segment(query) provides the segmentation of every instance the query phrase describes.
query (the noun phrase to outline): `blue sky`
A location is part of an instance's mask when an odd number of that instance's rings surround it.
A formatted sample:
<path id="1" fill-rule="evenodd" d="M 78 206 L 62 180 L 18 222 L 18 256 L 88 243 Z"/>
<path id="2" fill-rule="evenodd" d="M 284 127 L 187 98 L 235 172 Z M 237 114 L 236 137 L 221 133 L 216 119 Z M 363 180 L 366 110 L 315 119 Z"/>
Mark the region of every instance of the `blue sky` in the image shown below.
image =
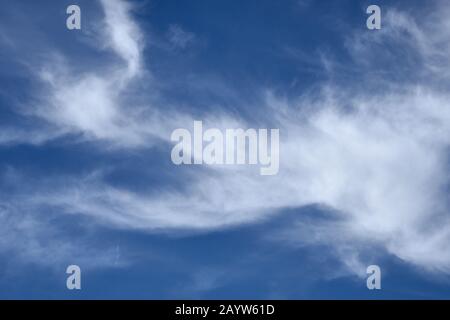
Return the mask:
<path id="1" fill-rule="evenodd" d="M 66 9 L 73 1 L 1 1 L 0 19 L 0 298 L 166 299 L 191 298 L 311 299 L 324 298 L 399 299 L 450 298 L 449 146 L 450 142 L 450 52 L 449 5 L 444 1 L 315 1 L 309 0 L 261 1 L 225 1 L 119 0 L 77 1 L 82 13 L 82 30 L 66 29 Z M 276 176 L 260 176 L 253 167 L 175 166 L 171 160 L 171 132 L 178 127 L 191 128 L 195 119 L 212 128 L 280 128 L 280 170 Z M 82 291 L 66 290 L 66 266 L 78 264 L 82 271 Z M 365 9 L 371 4 L 380 5 L 382 12 L 382 30 L 367 30 Z M 366 266 L 378 264 L 382 271 L 382 290 L 366 289 Z"/>

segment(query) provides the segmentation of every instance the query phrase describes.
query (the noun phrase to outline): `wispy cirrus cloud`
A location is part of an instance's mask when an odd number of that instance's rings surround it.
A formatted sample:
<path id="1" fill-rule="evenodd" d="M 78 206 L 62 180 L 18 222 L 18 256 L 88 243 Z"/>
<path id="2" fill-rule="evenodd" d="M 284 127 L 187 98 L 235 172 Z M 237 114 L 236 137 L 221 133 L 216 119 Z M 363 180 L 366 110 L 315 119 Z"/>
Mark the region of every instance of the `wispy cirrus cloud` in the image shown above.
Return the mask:
<path id="1" fill-rule="evenodd" d="M 195 36 L 192 32 L 186 31 L 180 26 L 176 24 L 171 24 L 167 32 L 167 36 L 169 41 L 175 49 L 176 48 L 184 49 L 195 40 Z"/>

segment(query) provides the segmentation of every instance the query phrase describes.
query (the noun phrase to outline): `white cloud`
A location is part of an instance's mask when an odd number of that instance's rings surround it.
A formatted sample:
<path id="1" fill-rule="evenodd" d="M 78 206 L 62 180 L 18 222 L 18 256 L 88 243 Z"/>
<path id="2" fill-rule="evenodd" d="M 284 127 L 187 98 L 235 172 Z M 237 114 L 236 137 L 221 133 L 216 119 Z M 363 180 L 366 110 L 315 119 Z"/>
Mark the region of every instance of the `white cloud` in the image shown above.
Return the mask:
<path id="1" fill-rule="evenodd" d="M 0 230 L 2 234 L 0 241 L 0 254 L 8 257 L 9 262 L 37 263 L 59 272 L 75 261 L 85 270 L 100 267 L 121 267 L 127 263 L 117 260 L 114 247 L 103 244 L 98 246 L 92 246 L 93 239 L 88 236 L 82 235 L 75 237 L 70 237 L 65 234 L 50 220 L 56 217 L 44 211 L 37 211 L 36 207 L 27 205 L 29 199 L 13 198 L 8 200 L 0 199 Z M 15 264 L 6 266 L 5 273 Z M 26 204 L 21 206 L 20 201 Z"/>
<path id="2" fill-rule="evenodd" d="M 139 28 L 130 15 L 131 6 L 129 2 L 118 0 L 101 0 L 101 2 L 105 12 L 105 36 L 108 42 L 107 43 L 121 58 L 127 62 L 128 77 L 132 77 L 138 74 L 141 68 L 142 61 L 143 39 Z"/>
<path id="3" fill-rule="evenodd" d="M 280 119 L 285 133 L 282 143 L 281 169 L 278 177 L 261 177 L 251 170 L 233 168 L 202 172 L 190 178 L 186 193 L 163 192 L 153 195 L 139 195 L 88 181 L 74 189 L 57 192 L 53 198 L 44 197 L 41 202 L 62 207 L 68 212 L 88 214 L 116 225 L 150 230 L 169 228 L 211 229 L 258 221 L 274 214 L 280 209 L 305 206 L 311 204 L 324 204 L 335 210 L 335 214 L 346 222 L 333 230 L 333 224 L 328 225 L 327 231 L 312 242 L 332 243 L 328 240 L 345 230 L 346 241 L 364 240 L 384 245 L 388 251 L 403 259 L 431 269 L 448 270 L 450 258 L 445 249 L 449 240 L 450 223 L 447 214 L 448 210 L 447 195 L 448 172 L 449 116 L 448 111 L 437 112 L 450 97 L 417 91 L 405 94 L 374 98 L 370 101 L 354 100 L 355 109 L 347 113 L 340 111 L 344 100 L 315 112 L 304 122 L 300 118 Z M 307 226 L 298 229 L 300 239 L 304 239 L 302 234 Z M 271 104 L 276 108 L 276 102 L 272 100 Z"/>
<path id="4" fill-rule="evenodd" d="M 39 79 L 44 85 L 37 98 L 38 104 L 34 103 L 20 111 L 28 117 L 34 117 L 46 122 L 47 138 L 39 139 L 41 143 L 55 138 L 55 132 L 64 135 L 70 134 L 81 135 L 82 139 L 89 141 L 103 141 L 108 143 L 113 147 L 151 147 L 157 139 L 167 140 L 169 129 L 162 125 L 173 119 L 174 126 L 179 120 L 176 115 L 171 115 L 169 110 L 164 114 L 159 113 L 154 107 L 146 105 L 142 106 L 125 101 L 123 97 L 130 94 L 130 90 L 141 81 L 148 81 L 145 71 L 142 54 L 144 49 L 144 43 L 141 31 L 131 17 L 132 6 L 127 2 L 119 0 L 100 1 L 105 13 L 103 28 L 99 31 L 103 42 L 98 44 L 99 51 L 106 48 L 111 50 L 122 62 L 107 58 L 106 65 L 101 65 L 86 72 L 77 70 L 78 61 L 70 61 L 60 53 L 54 52 L 48 55 L 48 59 L 36 71 Z M 11 133 L 4 140 L 18 140 L 22 135 Z M 29 138 L 29 142 L 34 142 L 33 138 Z"/>
<path id="5" fill-rule="evenodd" d="M 179 48 L 183 49 L 185 48 L 194 41 L 195 37 L 193 33 L 186 31 L 180 26 L 175 24 L 171 24 L 169 27 L 167 34 L 168 38 L 170 42 L 173 46 L 175 48 Z"/>

